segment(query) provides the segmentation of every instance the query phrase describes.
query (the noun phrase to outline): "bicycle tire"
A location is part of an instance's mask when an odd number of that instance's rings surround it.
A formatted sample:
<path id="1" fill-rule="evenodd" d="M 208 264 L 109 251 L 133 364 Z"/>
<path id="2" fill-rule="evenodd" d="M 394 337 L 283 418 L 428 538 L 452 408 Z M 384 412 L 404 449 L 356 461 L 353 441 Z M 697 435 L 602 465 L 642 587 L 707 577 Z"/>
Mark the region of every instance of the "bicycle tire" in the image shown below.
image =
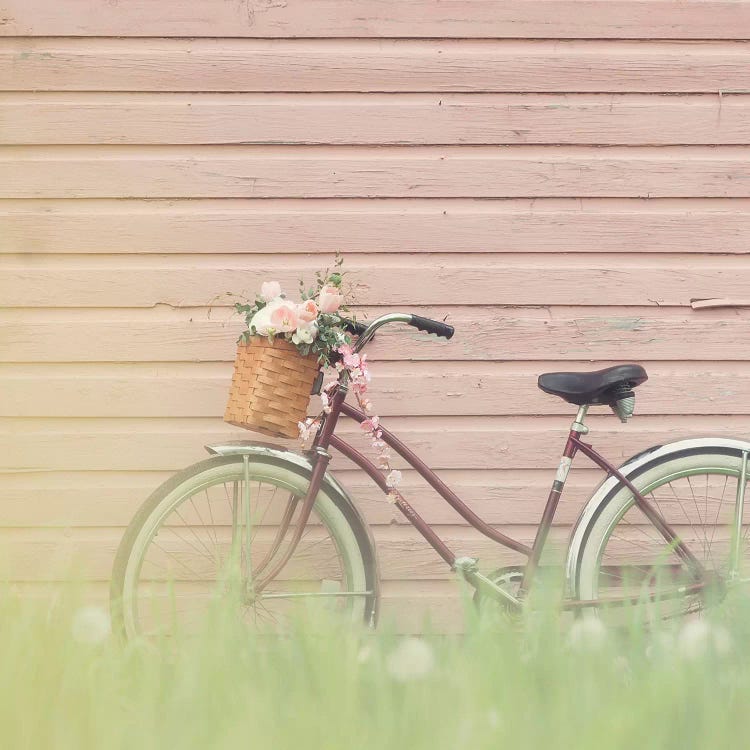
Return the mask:
<path id="1" fill-rule="evenodd" d="M 703 594 L 687 593 L 679 595 L 680 589 L 689 583 L 689 569 L 637 507 L 632 492 L 619 481 L 598 508 L 585 529 L 577 563 L 574 593 L 579 600 L 591 601 L 610 596 L 634 596 L 633 607 L 626 608 L 629 615 L 651 623 L 656 619 L 686 616 L 705 607 L 711 600 Z M 681 450 L 647 461 L 628 475 L 628 479 L 658 510 L 709 572 L 719 577 L 727 576 L 736 496 L 742 464 L 742 449 L 709 445 Z M 741 557 L 746 561 L 750 551 L 747 536 L 750 528 L 750 495 L 746 489 L 747 501 L 741 523 L 742 534 Z M 601 614 L 603 607 L 580 610 Z"/>
<path id="2" fill-rule="evenodd" d="M 127 638 L 140 634 L 137 591 L 145 554 L 164 520 L 171 512 L 203 489 L 242 480 L 244 476 L 243 456 L 216 456 L 188 467 L 172 477 L 155 490 L 142 505 L 131 521 L 121 541 L 114 562 L 110 591 L 113 630 Z M 321 524 L 329 533 L 342 556 L 342 566 L 347 572 L 347 584 L 353 591 L 368 591 L 368 595 L 352 596 L 352 619 L 370 625 L 376 624 L 379 606 L 379 580 L 375 551 L 365 522 L 346 496 L 342 496 L 334 487 L 324 484 L 317 496 L 313 510 Z M 309 472 L 295 463 L 272 457 L 250 456 L 249 469 L 253 479 L 271 482 L 296 496 L 303 497 L 309 483 Z M 205 525 L 216 532 L 218 527 Z M 211 503 L 206 489 L 206 499 Z"/>

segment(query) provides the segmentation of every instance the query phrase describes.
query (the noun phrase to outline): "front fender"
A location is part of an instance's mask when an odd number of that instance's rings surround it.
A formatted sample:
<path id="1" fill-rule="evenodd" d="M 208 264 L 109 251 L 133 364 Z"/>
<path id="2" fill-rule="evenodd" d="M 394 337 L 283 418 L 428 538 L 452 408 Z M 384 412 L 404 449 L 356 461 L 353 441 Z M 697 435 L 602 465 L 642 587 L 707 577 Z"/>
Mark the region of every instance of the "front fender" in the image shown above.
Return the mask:
<path id="1" fill-rule="evenodd" d="M 310 454 L 292 450 L 280 445 L 262 442 L 237 441 L 204 446 L 210 454 L 223 456 L 238 455 L 264 456 L 293 463 L 310 473 L 313 467 Z M 355 507 L 353 502 L 344 488 L 330 472 L 326 472 L 324 479 L 326 485 Z"/>
<path id="2" fill-rule="evenodd" d="M 566 581 L 569 595 L 575 596 L 578 567 L 584 543 L 587 538 L 589 526 L 598 515 L 601 507 L 610 500 L 620 483 L 616 477 L 610 476 L 601 483 L 582 510 L 571 533 L 566 559 Z M 638 474 L 641 467 L 660 459 L 667 460 L 678 452 L 697 448 L 744 451 L 750 450 L 750 443 L 740 440 L 717 438 L 698 438 L 680 441 L 650 448 L 628 459 L 619 469 L 620 473 L 629 479 Z"/>

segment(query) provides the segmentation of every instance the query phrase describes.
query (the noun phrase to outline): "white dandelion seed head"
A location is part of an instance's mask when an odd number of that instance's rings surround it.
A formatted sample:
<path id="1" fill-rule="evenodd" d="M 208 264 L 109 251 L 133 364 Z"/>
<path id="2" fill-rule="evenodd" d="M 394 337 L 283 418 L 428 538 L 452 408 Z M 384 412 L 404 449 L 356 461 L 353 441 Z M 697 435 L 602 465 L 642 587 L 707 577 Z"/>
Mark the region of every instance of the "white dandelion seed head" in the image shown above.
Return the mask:
<path id="1" fill-rule="evenodd" d="M 567 640 L 569 646 L 574 649 L 582 651 L 595 651 L 601 649 L 606 643 L 608 636 L 607 630 L 604 624 L 599 618 L 592 616 L 586 616 L 575 621 L 569 630 Z"/>
<path id="2" fill-rule="evenodd" d="M 357 656 L 357 662 L 360 664 L 365 664 L 369 662 L 372 658 L 373 654 L 371 646 L 368 644 L 364 644 L 359 650 Z"/>
<path id="3" fill-rule="evenodd" d="M 705 656 L 709 654 L 721 656 L 726 656 L 731 649 L 731 637 L 728 631 L 723 626 L 712 624 L 704 619 L 694 619 L 685 623 L 680 630 L 677 639 L 677 645 L 680 655 L 689 660 L 694 660 Z"/>
<path id="4" fill-rule="evenodd" d="M 95 606 L 87 606 L 80 609 L 74 614 L 71 625 L 72 636 L 77 642 L 92 645 L 100 644 L 111 635 L 111 621 L 108 612 L 102 608 Z"/>
<path id="5" fill-rule="evenodd" d="M 432 647 L 423 639 L 415 637 L 408 637 L 401 640 L 399 644 L 389 655 L 386 661 L 386 667 L 390 675 L 397 681 L 404 682 L 423 678 L 435 668 L 435 657 Z"/>

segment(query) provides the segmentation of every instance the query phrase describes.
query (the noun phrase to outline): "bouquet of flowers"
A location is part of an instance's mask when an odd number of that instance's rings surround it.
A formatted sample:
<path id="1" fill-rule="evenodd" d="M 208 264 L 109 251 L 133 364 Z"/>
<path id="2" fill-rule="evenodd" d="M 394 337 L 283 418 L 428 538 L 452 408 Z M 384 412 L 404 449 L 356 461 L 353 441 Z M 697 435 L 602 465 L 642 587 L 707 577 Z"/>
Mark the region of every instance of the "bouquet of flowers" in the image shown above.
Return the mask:
<path id="1" fill-rule="evenodd" d="M 265 281 L 253 304 L 235 304 L 235 310 L 245 316 L 247 327 L 239 341 L 246 342 L 254 335 L 265 337 L 271 341 L 278 336 L 294 345 L 302 356 L 314 355 L 321 366 L 326 367 L 334 363 L 339 346 L 353 343 L 349 331 L 354 320 L 346 315 L 349 311 L 342 288 L 345 273 L 341 269 L 342 259 L 337 257 L 334 271 L 318 272 L 316 285 L 307 289 L 300 280 L 300 302 L 294 302 L 283 293 L 279 281 Z"/>
<path id="2" fill-rule="evenodd" d="M 395 488 L 401 479 L 401 473 L 391 467 L 391 455 L 382 437 L 382 431 L 367 393 L 370 377 L 366 355 L 354 352 L 351 333 L 355 319 L 346 315 L 349 311 L 343 290 L 344 273 L 341 269 L 342 259 L 337 257 L 334 271 L 318 272 L 315 286 L 308 288 L 300 281 L 300 302 L 294 302 L 285 295 L 277 281 L 265 281 L 253 304 L 235 304 L 236 311 L 245 316 L 247 328 L 240 336 L 230 401 L 225 418 L 228 422 L 269 434 L 290 437 L 298 431 L 304 442 L 313 437 L 323 416 L 330 412 L 330 394 L 342 372 L 347 371 L 350 386 L 366 418 L 361 424 L 377 454 L 377 464 L 385 474 L 391 502 L 398 496 Z M 312 380 L 321 368 L 329 368 L 337 376 L 320 389 L 321 413 L 317 418 L 306 418 Z M 266 349 L 266 354 L 246 356 L 250 345 L 256 350 Z M 299 378 L 288 376 L 295 371 Z"/>

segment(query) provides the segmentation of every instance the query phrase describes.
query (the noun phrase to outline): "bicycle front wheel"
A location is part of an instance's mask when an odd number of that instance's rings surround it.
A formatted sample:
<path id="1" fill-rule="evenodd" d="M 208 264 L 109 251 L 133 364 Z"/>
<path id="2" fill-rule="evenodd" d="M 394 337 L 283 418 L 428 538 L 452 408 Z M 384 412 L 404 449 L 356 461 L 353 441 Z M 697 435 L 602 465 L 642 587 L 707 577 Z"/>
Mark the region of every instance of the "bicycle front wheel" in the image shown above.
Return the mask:
<path id="1" fill-rule="evenodd" d="M 746 491 L 744 507 L 738 504 L 740 484 L 747 490 L 747 475 L 743 475 L 743 453 L 735 449 L 698 448 L 685 450 L 646 464 L 630 480 L 659 513 L 704 569 L 703 583 L 696 580 L 695 569 L 683 559 L 673 543 L 668 543 L 637 505 L 633 493 L 621 483 L 614 488 L 590 523 L 580 555 L 577 579 L 577 596 L 583 601 L 615 599 L 621 603 L 593 608 L 600 616 L 605 610 L 612 621 L 633 623 L 634 617 L 650 625 L 657 620 L 687 616 L 726 598 L 730 591 L 750 582 L 749 558 L 750 496 Z"/>
<path id="2" fill-rule="evenodd" d="M 163 484 L 147 499 L 129 526 L 116 555 L 111 590 L 113 625 L 127 637 L 163 634 L 178 630 L 189 633 L 199 627 L 208 607 L 223 596 L 239 609 L 242 619 L 263 633 L 284 630 L 295 617 L 308 615 L 315 606 L 336 612 L 353 622 L 375 623 L 378 601 L 377 566 L 367 532 L 360 518 L 348 502 L 329 489 L 321 488 L 301 539 L 287 565 L 262 591 L 254 592 L 255 583 L 269 573 L 288 545 L 309 483 L 309 473 L 294 463 L 272 458 L 251 457 L 246 469 L 241 456 L 216 457 L 188 468 Z M 280 539 L 279 530 L 286 524 L 289 531 Z"/>

